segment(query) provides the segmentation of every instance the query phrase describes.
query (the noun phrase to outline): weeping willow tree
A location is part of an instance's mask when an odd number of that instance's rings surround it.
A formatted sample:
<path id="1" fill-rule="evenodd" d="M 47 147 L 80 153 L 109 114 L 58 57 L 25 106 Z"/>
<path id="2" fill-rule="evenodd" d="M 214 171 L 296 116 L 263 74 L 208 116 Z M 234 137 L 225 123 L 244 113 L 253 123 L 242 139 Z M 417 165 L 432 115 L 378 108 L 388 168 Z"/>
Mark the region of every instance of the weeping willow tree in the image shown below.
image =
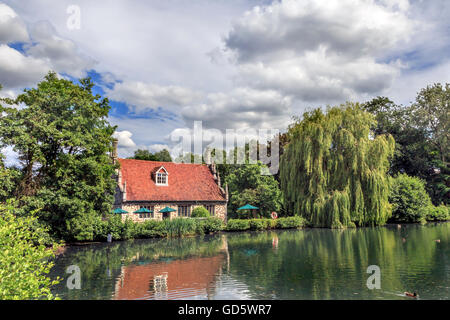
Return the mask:
<path id="1" fill-rule="evenodd" d="M 281 187 L 284 192 L 286 209 L 290 212 L 304 217 L 315 227 L 345 228 L 346 227 L 384 225 L 392 213 L 388 201 L 388 183 L 387 171 L 389 167 L 389 158 L 394 154 L 395 142 L 391 135 L 372 137 L 370 129 L 375 123 L 374 117 L 360 108 L 359 104 L 348 103 L 339 107 L 329 108 L 325 114 L 319 109 L 303 114 L 303 120 L 295 122 L 288 130 L 289 141 L 281 159 Z"/>

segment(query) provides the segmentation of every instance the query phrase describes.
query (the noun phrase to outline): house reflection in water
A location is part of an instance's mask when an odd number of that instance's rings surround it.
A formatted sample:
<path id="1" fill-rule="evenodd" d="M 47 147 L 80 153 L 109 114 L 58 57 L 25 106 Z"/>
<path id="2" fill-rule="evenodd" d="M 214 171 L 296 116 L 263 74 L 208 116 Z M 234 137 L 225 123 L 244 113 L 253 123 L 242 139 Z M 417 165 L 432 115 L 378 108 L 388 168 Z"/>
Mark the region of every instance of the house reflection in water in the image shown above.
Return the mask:
<path id="1" fill-rule="evenodd" d="M 121 300 L 150 299 L 162 299 L 166 300 L 175 299 L 191 299 L 197 297 L 204 299 L 208 299 L 213 297 L 215 293 L 217 279 L 221 276 L 223 267 L 226 266 L 229 258 L 225 242 L 225 247 L 214 256 L 210 257 L 195 257 L 179 260 L 173 260 L 153 262 L 143 265 L 137 265 L 135 264 L 122 267 L 121 274 L 116 283 L 114 299 Z"/>

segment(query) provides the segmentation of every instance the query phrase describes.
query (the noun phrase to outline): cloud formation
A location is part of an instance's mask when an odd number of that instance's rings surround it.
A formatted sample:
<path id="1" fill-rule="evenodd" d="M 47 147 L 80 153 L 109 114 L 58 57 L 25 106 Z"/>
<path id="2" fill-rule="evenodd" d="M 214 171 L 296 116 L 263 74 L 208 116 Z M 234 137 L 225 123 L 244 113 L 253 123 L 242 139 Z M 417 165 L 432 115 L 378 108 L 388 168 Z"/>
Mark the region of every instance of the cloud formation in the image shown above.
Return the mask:
<path id="1" fill-rule="evenodd" d="M 237 20 L 224 40 L 227 49 L 234 54 L 239 71 L 238 80 L 260 89 L 274 89 L 304 101 L 333 101 L 346 99 L 363 94 L 377 94 L 390 86 L 395 77 L 399 74 L 401 65 L 398 61 L 390 62 L 382 62 L 387 50 L 391 52 L 408 41 L 415 28 L 415 23 L 408 16 L 406 11 L 409 7 L 409 1 L 341 0 L 320 1 L 310 0 L 299 1 L 285 0 L 262 7 L 258 6 L 247 12 Z"/>
<path id="2" fill-rule="evenodd" d="M 118 144 L 119 148 L 132 148 L 136 146 L 135 142 L 130 138 L 134 135 L 131 132 L 127 131 L 116 131 L 113 135 L 114 138 L 118 139 Z"/>
<path id="3" fill-rule="evenodd" d="M 136 112 L 142 112 L 151 109 L 155 109 L 159 107 L 163 107 L 170 110 L 174 107 L 185 105 L 190 103 L 199 98 L 200 94 L 191 90 L 191 89 L 179 86 L 165 86 L 137 81 L 125 81 L 121 83 L 116 83 L 113 89 L 107 89 L 106 93 L 110 99 L 117 101 L 124 102 L 128 104 L 134 108 Z"/>
<path id="4" fill-rule="evenodd" d="M 25 42 L 29 40 L 27 29 L 25 24 L 22 20 L 13 9 L 6 5 L 0 2 L 0 45 L 1 43 L 5 44 L 19 42 Z"/>
<path id="5" fill-rule="evenodd" d="M 94 67 L 96 61 L 81 54 L 77 46 L 73 41 L 60 37 L 53 26 L 47 21 L 41 21 L 26 25 L 19 15 L 10 7 L 4 4 L 0 3 L 0 83 L 7 89 L 11 89 L 15 88 L 20 89 L 33 85 L 42 80 L 46 73 L 51 70 L 78 78 L 86 75 L 86 71 Z M 13 44 L 21 44 L 18 48 L 11 46 Z"/>

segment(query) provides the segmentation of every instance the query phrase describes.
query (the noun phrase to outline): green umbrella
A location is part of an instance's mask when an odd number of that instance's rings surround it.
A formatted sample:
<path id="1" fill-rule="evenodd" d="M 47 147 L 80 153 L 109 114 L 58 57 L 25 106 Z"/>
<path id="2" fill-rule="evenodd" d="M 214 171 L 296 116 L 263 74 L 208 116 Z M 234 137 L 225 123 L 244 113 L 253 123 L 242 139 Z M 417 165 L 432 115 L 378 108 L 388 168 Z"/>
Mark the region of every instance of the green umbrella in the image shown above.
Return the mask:
<path id="1" fill-rule="evenodd" d="M 154 212 L 146 208 L 143 207 L 138 210 L 133 213 L 152 213 Z"/>
<path id="2" fill-rule="evenodd" d="M 260 208 L 250 205 L 248 204 L 242 207 L 237 209 L 238 211 L 241 210 L 255 210 Z"/>
<path id="3" fill-rule="evenodd" d="M 163 213 L 177 212 L 176 211 L 176 210 L 169 207 L 166 207 L 158 212 Z"/>
<path id="4" fill-rule="evenodd" d="M 116 214 L 123 214 L 128 213 L 128 212 L 120 208 L 115 208 L 117 209 L 114 209 L 113 213 Z"/>

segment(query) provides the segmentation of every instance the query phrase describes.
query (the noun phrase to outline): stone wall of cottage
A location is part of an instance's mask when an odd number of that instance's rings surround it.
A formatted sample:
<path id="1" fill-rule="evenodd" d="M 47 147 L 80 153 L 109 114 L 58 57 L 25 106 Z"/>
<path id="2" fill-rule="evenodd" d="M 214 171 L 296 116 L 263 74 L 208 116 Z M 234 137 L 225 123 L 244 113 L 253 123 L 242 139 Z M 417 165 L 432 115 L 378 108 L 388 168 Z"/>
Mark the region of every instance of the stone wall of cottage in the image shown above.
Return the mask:
<path id="1" fill-rule="evenodd" d="M 171 212 L 169 218 L 172 219 L 178 217 L 178 210 L 178 205 L 182 206 L 191 205 L 191 213 L 197 207 L 211 205 L 215 205 L 214 216 L 219 218 L 226 222 L 227 218 L 227 204 L 223 202 L 213 202 L 203 203 L 199 202 L 195 203 L 162 203 L 147 203 L 143 202 L 135 203 L 131 202 L 127 202 L 120 205 L 115 205 L 114 208 L 121 208 L 129 213 L 125 214 L 122 214 L 122 220 L 124 221 L 128 218 L 135 222 L 143 222 L 149 220 L 163 220 L 163 214 L 159 212 L 161 210 L 166 207 L 169 207 L 173 209 L 177 210 L 176 212 Z M 153 218 L 141 218 L 139 213 L 133 213 L 142 207 L 154 207 L 153 212 Z"/>

